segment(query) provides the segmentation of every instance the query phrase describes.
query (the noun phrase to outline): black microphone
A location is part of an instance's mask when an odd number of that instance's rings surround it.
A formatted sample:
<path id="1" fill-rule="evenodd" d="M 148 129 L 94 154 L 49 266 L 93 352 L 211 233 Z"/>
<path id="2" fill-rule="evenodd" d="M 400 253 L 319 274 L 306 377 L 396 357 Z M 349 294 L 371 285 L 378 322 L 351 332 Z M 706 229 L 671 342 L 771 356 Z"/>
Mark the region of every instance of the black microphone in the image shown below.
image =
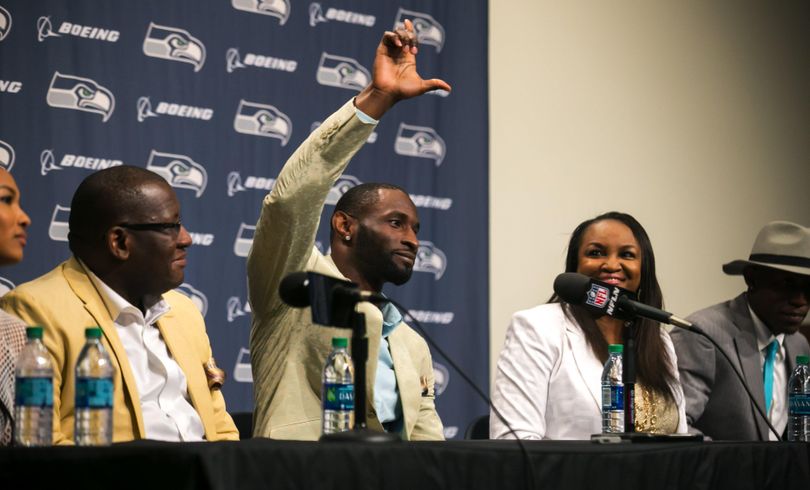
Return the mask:
<path id="1" fill-rule="evenodd" d="M 635 296 L 631 291 L 607 284 L 578 273 L 562 273 L 554 280 L 554 291 L 561 298 L 570 304 L 581 305 L 594 312 L 608 315 L 627 320 L 637 316 L 646 318 L 680 327 L 693 332 L 707 339 L 725 359 L 741 383 L 756 411 L 768 427 L 776 436 L 778 441 L 782 439 L 758 404 L 745 380 L 725 351 L 719 346 L 715 340 L 695 325 L 688 321 L 663 310 L 635 301 Z"/>
<path id="2" fill-rule="evenodd" d="M 417 318 L 405 307 L 396 301 L 379 294 L 362 290 L 354 283 L 313 272 L 294 272 L 284 277 L 279 286 L 279 295 L 286 304 L 298 308 L 311 306 L 312 310 L 313 323 L 330 326 L 353 327 L 345 320 L 346 312 L 333 312 L 333 303 L 341 302 L 351 304 L 361 301 L 368 301 L 374 303 L 384 303 L 389 302 L 399 308 L 405 315 L 411 319 L 428 344 L 440 354 L 458 373 L 506 426 L 515 438 L 526 462 L 524 467 L 528 476 L 525 481 L 528 488 L 532 488 L 534 480 L 533 466 L 523 442 L 502 414 L 495 408 L 487 395 L 456 363 L 453 359 L 440 348 L 423 327 Z M 352 337 L 352 351 L 357 352 L 355 342 L 357 335 Z M 361 406 L 356 396 L 355 403 L 356 410 Z M 355 364 L 356 374 L 362 370 Z M 348 297 L 351 301 L 339 301 Z M 367 358 L 367 345 L 364 349 Z M 361 367 L 366 362 L 360 362 Z M 358 375 L 358 379 L 365 377 Z"/>
<path id="3" fill-rule="evenodd" d="M 628 320 L 638 317 L 648 318 L 659 322 L 673 325 L 690 330 L 695 329 L 691 323 L 668 312 L 637 301 L 634 293 L 628 290 L 599 281 L 578 273 L 569 272 L 558 275 L 554 282 L 554 290 L 557 295 L 568 303 L 583 306 L 598 314 L 605 314 L 624 320 Z"/>
<path id="4" fill-rule="evenodd" d="M 306 272 L 294 272 L 283 278 L 279 286 L 279 293 L 280 297 L 284 303 L 290 306 L 298 308 L 306 307 L 310 305 L 310 301 L 308 289 L 309 282 L 308 277 Z"/>
<path id="5" fill-rule="evenodd" d="M 313 301 L 313 296 L 317 297 L 317 293 L 321 292 L 333 298 L 349 300 L 355 302 L 367 301 L 383 303 L 389 301 L 380 294 L 362 290 L 352 282 L 309 271 L 311 272 L 295 272 L 284 277 L 279 286 L 279 294 L 283 302 L 293 307 L 300 308 L 311 306 Z"/>

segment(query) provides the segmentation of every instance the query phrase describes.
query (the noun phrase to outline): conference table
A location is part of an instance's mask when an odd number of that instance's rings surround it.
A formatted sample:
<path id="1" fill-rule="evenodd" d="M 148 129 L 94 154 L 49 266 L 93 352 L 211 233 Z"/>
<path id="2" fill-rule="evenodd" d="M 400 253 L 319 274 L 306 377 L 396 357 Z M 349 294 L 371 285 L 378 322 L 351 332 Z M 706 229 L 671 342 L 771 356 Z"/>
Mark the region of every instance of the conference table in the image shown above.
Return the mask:
<path id="1" fill-rule="evenodd" d="M 236 442 L 198 443 L 170 443 L 143 441 L 115 444 L 109 447 L 0 448 L 0 489 L 175 489 L 387 489 L 498 489 L 676 489 L 810 489 L 810 443 L 666 442 L 599 444 L 586 441 L 525 441 L 525 453 L 515 441 L 475 441 L 367 443 L 281 441 L 257 438 Z"/>

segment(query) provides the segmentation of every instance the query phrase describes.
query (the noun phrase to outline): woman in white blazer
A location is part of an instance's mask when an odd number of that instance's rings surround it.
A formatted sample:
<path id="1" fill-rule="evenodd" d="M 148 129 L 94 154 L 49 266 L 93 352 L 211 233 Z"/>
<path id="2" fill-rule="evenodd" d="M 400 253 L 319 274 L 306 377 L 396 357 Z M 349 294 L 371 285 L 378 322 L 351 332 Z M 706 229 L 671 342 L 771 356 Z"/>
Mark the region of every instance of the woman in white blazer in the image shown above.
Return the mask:
<path id="1" fill-rule="evenodd" d="M 555 294 L 549 303 L 515 313 L 507 332 L 505 344 L 498 361 L 492 401 L 520 439 L 589 439 L 591 435 L 601 432 L 601 375 L 609 344 L 622 344 L 623 321 L 607 316 L 596 317 L 583 308 L 562 302 Z M 578 272 L 598 280 L 636 292 L 641 302 L 660 308 L 664 302 L 656 276 L 654 254 L 647 232 L 631 215 L 611 211 L 582 223 L 572 233 L 566 260 L 566 272 Z M 663 433 L 686 432 L 683 394 L 678 377 L 676 357 L 668 333 L 658 323 L 648 320 L 638 320 L 637 337 L 636 431 Z M 490 416 L 490 434 L 493 439 L 515 437 L 493 411 Z"/>

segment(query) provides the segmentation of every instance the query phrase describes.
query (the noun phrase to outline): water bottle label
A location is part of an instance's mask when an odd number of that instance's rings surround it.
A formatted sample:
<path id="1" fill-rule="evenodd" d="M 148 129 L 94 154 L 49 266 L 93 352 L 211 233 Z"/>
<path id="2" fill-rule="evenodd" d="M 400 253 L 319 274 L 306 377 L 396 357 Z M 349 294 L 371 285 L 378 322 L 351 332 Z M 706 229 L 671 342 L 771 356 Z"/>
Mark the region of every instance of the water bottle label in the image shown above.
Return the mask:
<path id="1" fill-rule="evenodd" d="M 15 403 L 17 406 L 34 407 L 53 407 L 53 383 L 51 378 L 31 377 L 16 377 L 15 398 Z"/>
<path id="2" fill-rule="evenodd" d="M 336 384 L 328 383 L 324 385 L 323 409 L 328 410 L 354 410 L 354 386 L 351 384 Z"/>
<path id="3" fill-rule="evenodd" d="M 75 405 L 76 408 L 112 408 L 113 404 L 113 382 L 111 378 L 76 378 Z"/>
<path id="4" fill-rule="evenodd" d="M 611 386 L 602 386 L 602 408 L 605 410 L 624 410 L 624 405 L 623 386 L 611 385 Z"/>
<path id="5" fill-rule="evenodd" d="M 810 395 L 806 394 L 789 394 L 789 416 L 810 416 Z"/>

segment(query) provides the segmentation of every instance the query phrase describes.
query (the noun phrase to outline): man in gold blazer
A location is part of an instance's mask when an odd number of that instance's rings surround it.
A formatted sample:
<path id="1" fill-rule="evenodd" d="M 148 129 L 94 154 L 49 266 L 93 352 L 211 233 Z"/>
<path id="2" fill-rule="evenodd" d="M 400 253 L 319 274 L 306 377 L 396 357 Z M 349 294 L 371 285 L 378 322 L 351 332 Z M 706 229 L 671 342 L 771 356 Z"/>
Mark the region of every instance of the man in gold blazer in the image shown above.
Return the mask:
<path id="1" fill-rule="evenodd" d="M 450 87 L 441 80 L 422 80 L 415 70 L 416 37 L 408 20 L 404 28 L 385 34 L 377 49 L 371 84 L 324 122 L 292 155 L 282 170 L 271 193 L 265 198 L 247 263 L 250 300 L 253 316 L 250 344 L 255 396 L 254 435 L 282 439 L 315 440 L 321 435 L 321 371 L 331 347 L 331 337 L 349 337 L 349 331 L 313 325 L 309 308 L 299 309 L 286 306 L 279 297 L 278 286 L 287 273 L 307 270 L 355 282 L 363 290 L 379 292 L 385 282 L 401 284 L 410 278 L 418 246 L 419 221 L 414 204 L 402 189 L 388 184 L 363 184 L 348 191 L 337 204 L 331 220 L 331 256 L 324 256 L 313 246 L 323 206 L 332 186 L 375 127 L 376 122 L 395 102 L 441 88 L 449 91 Z M 434 404 L 434 377 L 430 353 L 424 340 L 407 325 L 390 303 L 380 308 L 370 303 L 360 303 L 357 309 L 365 315 L 370 350 L 366 370 L 368 428 L 393 432 L 408 440 L 443 439 L 443 428 Z"/>
<path id="2" fill-rule="evenodd" d="M 75 364 L 85 342 L 84 327 L 101 326 L 104 343 L 115 369 L 113 403 L 113 442 L 145 438 L 168 440 L 205 440 L 238 439 L 238 432 L 226 409 L 219 387 L 222 380 L 214 364 L 203 319 L 191 300 L 171 290 L 182 283 L 186 249 L 191 243 L 188 233 L 179 221 L 179 204 L 171 187 L 158 175 L 141 168 L 122 166 L 100 171 L 88 177 L 77 189 L 71 207 L 69 243 L 74 256 L 43 276 L 21 285 L 0 299 L 0 307 L 31 325 L 43 325 L 44 341 L 54 360 L 54 444 L 72 444 L 74 428 Z"/>

